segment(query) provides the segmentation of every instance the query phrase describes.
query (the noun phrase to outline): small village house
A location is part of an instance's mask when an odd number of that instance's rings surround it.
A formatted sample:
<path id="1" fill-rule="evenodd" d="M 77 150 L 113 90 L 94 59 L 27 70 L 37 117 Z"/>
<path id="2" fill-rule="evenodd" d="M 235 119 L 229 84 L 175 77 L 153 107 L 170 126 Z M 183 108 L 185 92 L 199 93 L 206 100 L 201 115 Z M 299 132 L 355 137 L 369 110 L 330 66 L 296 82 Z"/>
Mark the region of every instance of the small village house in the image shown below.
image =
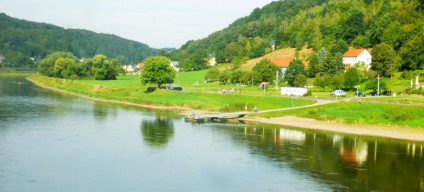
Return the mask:
<path id="1" fill-rule="evenodd" d="M 361 62 L 365 63 L 368 69 L 372 66 L 370 65 L 372 60 L 371 54 L 365 49 L 361 48 L 362 49 L 351 49 L 346 52 L 343 56 L 343 63 L 345 66 L 346 71 L 348 68 L 353 67 L 355 63 Z"/>
<path id="2" fill-rule="evenodd" d="M 179 72 L 180 69 L 178 68 L 179 64 L 179 62 L 177 61 L 170 61 L 170 63 L 169 64 L 174 68 L 176 72 Z"/>
<path id="3" fill-rule="evenodd" d="M 290 63 L 291 62 L 296 59 L 298 59 L 293 56 L 289 56 L 291 57 L 277 58 L 272 58 L 268 59 L 269 61 L 281 69 L 281 73 L 284 74 Z M 309 66 L 307 62 L 303 61 L 302 62 L 305 67 L 307 67 Z"/>

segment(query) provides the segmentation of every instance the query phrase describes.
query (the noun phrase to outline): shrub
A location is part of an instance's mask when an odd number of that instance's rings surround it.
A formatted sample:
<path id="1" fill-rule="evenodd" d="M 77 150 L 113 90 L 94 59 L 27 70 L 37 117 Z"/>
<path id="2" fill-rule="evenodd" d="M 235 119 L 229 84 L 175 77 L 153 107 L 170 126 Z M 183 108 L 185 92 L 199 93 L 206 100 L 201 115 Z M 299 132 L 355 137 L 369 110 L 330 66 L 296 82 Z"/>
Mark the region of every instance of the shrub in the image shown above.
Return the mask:
<path id="1" fill-rule="evenodd" d="M 399 111 L 389 110 L 391 111 L 387 111 L 383 114 L 385 118 L 390 120 L 393 121 L 406 121 L 410 119 L 410 114 L 408 112 L 404 111 Z"/>

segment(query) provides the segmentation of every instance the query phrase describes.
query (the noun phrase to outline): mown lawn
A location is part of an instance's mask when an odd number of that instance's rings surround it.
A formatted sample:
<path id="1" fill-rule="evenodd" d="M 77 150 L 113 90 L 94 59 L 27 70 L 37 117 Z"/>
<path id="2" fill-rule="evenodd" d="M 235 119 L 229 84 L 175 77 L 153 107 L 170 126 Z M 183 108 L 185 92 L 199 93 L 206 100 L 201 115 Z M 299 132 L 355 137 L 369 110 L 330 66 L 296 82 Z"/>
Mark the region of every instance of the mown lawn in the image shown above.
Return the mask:
<path id="1" fill-rule="evenodd" d="M 260 114 L 254 114 L 257 116 L 269 118 L 274 117 L 278 117 L 290 115 L 321 120 L 334 120 L 339 122 L 365 124 L 374 124 L 393 125 L 413 127 L 420 128 L 424 128 L 424 107 L 420 106 L 410 106 L 402 105 L 382 104 L 368 103 L 362 102 L 362 104 L 357 102 L 339 102 L 326 105 L 284 111 Z"/>
<path id="2" fill-rule="evenodd" d="M 149 86 L 142 86 L 137 76 L 119 76 L 118 80 L 108 81 L 82 80 L 76 80 L 74 81 L 62 79 L 51 78 L 33 74 L 30 78 L 44 85 L 57 88 L 98 98 L 122 101 L 126 101 L 134 103 L 167 106 L 171 106 L 190 107 L 194 109 L 212 111 L 237 111 L 244 110 L 245 104 L 248 103 L 248 110 L 253 110 L 254 106 L 258 106 L 261 110 L 282 108 L 291 107 L 291 97 L 244 95 L 235 93 L 233 94 L 226 94 L 195 92 L 184 92 L 161 89 L 152 92 L 148 92 Z M 294 99 L 294 106 L 298 106 L 312 104 L 313 100 L 301 99 Z"/>

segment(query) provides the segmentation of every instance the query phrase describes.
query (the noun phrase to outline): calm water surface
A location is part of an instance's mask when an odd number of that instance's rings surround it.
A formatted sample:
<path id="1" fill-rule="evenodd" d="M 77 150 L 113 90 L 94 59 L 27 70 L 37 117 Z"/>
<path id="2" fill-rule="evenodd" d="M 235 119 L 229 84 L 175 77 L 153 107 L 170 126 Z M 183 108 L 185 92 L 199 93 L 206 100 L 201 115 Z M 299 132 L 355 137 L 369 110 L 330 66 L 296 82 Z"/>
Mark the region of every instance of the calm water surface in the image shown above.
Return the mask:
<path id="1" fill-rule="evenodd" d="M 250 124 L 193 124 L 185 122 L 183 118 L 167 113 L 158 113 L 132 108 L 101 103 L 52 92 L 35 86 L 21 77 L 0 76 L 0 192 L 31 191 L 182 191 L 424 191 L 424 160 L 423 143 L 419 143 L 309 131 L 281 127 Z"/>

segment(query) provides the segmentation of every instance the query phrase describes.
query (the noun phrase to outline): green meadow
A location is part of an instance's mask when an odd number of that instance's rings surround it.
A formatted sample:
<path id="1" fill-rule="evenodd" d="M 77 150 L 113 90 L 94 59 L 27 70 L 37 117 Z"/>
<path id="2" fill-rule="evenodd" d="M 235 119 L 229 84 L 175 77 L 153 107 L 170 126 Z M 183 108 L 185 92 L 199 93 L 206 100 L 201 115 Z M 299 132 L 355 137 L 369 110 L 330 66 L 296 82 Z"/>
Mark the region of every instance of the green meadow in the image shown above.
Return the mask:
<path id="1" fill-rule="evenodd" d="M 52 78 L 39 75 L 31 75 L 31 79 L 43 85 L 102 99 L 130 102 L 140 104 L 145 104 L 163 106 L 167 106 L 186 107 L 198 110 L 213 111 L 239 111 L 244 110 L 246 102 L 248 105 L 248 110 L 252 110 L 256 106 L 263 110 L 292 107 L 291 97 L 256 95 L 250 95 L 240 94 L 236 92 L 232 94 L 210 93 L 191 91 L 176 91 L 161 89 L 153 91 L 148 91 L 154 87 L 143 86 L 137 76 L 128 75 L 124 76 L 119 76 L 117 80 L 106 81 L 90 80 L 72 80 Z M 306 99 L 294 99 L 293 106 L 300 106 L 314 103 L 314 101 Z"/>

